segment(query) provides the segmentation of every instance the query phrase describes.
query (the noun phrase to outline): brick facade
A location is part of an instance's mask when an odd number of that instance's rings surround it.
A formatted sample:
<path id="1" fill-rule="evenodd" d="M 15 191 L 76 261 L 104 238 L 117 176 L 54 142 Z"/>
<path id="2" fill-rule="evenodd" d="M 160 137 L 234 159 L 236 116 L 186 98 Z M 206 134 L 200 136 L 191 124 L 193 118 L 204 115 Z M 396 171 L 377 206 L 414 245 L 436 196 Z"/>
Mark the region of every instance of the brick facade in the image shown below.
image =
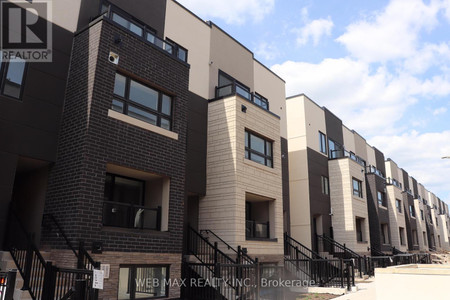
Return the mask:
<path id="1" fill-rule="evenodd" d="M 185 193 L 185 162 L 189 65 L 175 59 L 155 46 L 145 43 L 137 37 L 104 19 L 81 32 L 75 37 L 63 118 L 63 124 L 60 134 L 58 160 L 51 170 L 45 212 L 56 215 L 67 234 L 72 240 L 85 240 L 89 249 L 92 241 L 102 241 L 105 250 L 126 252 L 181 253 L 182 243 L 183 208 Z M 102 225 L 102 215 L 106 166 L 107 162 L 133 169 L 165 176 L 171 179 L 170 190 L 168 232 L 161 232 L 105 229 Z M 178 134 L 178 141 L 108 117 L 113 96 L 114 80 L 117 70 L 128 72 L 174 95 L 172 131 Z M 55 248 L 65 248 L 64 242 L 47 238 L 42 242 Z M 109 62 L 108 57 L 110 50 L 120 55 L 118 67 Z M 121 39 L 120 45 L 114 42 L 119 35 Z"/>

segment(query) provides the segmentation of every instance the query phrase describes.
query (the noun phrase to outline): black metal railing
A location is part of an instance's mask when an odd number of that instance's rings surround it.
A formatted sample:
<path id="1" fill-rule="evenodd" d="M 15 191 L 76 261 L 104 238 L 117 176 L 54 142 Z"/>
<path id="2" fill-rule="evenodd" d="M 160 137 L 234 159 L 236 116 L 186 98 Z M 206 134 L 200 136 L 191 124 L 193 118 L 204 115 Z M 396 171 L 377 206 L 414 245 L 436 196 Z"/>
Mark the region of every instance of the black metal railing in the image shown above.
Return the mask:
<path id="1" fill-rule="evenodd" d="M 105 17 L 127 30 L 131 33 L 139 37 L 146 42 L 154 45 L 180 60 L 186 62 L 188 58 L 188 50 L 174 42 L 162 39 L 156 36 L 155 30 L 143 23 L 137 20 L 120 8 L 106 1 L 105 1 L 99 16 L 95 17 Z"/>
<path id="2" fill-rule="evenodd" d="M 338 149 L 336 150 L 330 150 L 331 158 L 331 159 L 348 158 L 349 158 L 361 165 L 361 166 L 366 167 L 366 161 L 354 153 L 352 152 L 350 152 L 344 149 Z"/>
<path id="3" fill-rule="evenodd" d="M 129 228 L 150 229 L 159 231 L 161 227 L 161 207 L 153 208 L 130 204 L 131 203 L 124 203 L 108 201 L 104 201 L 103 208 L 103 225 L 109 226 Z"/>
<path id="4" fill-rule="evenodd" d="M 324 234 L 322 235 L 316 235 L 319 244 L 319 248 L 330 253 L 335 257 L 346 259 L 351 259 L 355 260 L 355 267 L 359 270 L 359 275 L 362 279 L 363 274 L 368 274 L 368 267 L 367 260 L 366 256 L 362 256 L 347 247 L 346 247 L 345 243 L 341 244 L 336 241 L 330 237 L 329 237 Z"/>
<path id="5" fill-rule="evenodd" d="M 246 238 L 255 238 L 268 239 L 270 236 L 270 226 L 269 222 L 259 222 L 251 220 L 246 220 Z"/>
<path id="6" fill-rule="evenodd" d="M 389 177 L 387 178 L 386 179 L 386 184 L 389 185 L 393 185 L 399 188 L 400 189 L 402 189 L 402 184 L 394 178 Z"/>
<path id="7" fill-rule="evenodd" d="M 366 173 L 369 174 L 375 174 L 384 179 L 385 179 L 385 177 L 383 173 L 378 169 L 374 166 L 373 165 L 370 165 L 366 166 Z"/>
<path id="8" fill-rule="evenodd" d="M 391 266 L 401 265 L 408 264 L 431 264 L 431 258 L 430 254 L 426 253 L 418 253 L 414 254 L 401 254 L 389 256 L 373 256 L 368 258 L 369 272 L 370 277 L 374 275 L 375 268 L 385 268 Z"/>
<path id="9" fill-rule="evenodd" d="M 229 84 L 218 87 L 216 85 L 215 97 L 218 98 L 227 97 L 233 95 L 238 95 L 264 109 L 269 111 L 269 103 L 267 99 L 257 93 L 250 92 L 246 87 L 242 85 L 237 82 L 234 82 Z"/>
<path id="10" fill-rule="evenodd" d="M 96 292 L 92 287 L 93 270 L 64 269 L 58 268 L 50 262 L 46 262 L 35 243 L 33 235 L 29 234 L 24 227 L 18 216 L 11 209 L 8 227 L 8 233 L 6 245 L 24 281 L 22 290 L 28 290 L 32 299 L 37 300 L 46 300 L 55 299 L 59 300 L 66 299 L 76 290 L 76 281 L 84 281 L 85 290 L 89 293 L 84 293 L 78 289 L 77 295 L 85 295 L 85 298 L 75 298 L 78 300 L 96 300 L 98 296 Z"/>
<path id="11" fill-rule="evenodd" d="M 217 241 L 219 246 L 220 244 L 221 245 L 227 249 L 224 251 L 231 251 L 235 256 L 236 254 L 236 262 L 240 264 L 254 264 L 255 260 L 248 255 L 246 251 L 239 246 L 235 249 L 216 234 L 211 230 L 207 229 L 203 230 L 200 230 L 200 234 L 205 235 L 208 241 Z M 220 250 L 220 245 L 219 247 Z"/>
<path id="12" fill-rule="evenodd" d="M 0 299 L 3 300 L 13 300 L 14 293 L 15 289 L 16 274 L 17 270 L 11 270 L 7 272 L 0 272 Z"/>
<path id="13" fill-rule="evenodd" d="M 343 288 L 345 287 L 349 290 L 351 290 L 351 286 L 354 286 L 355 268 L 352 259 L 301 259 L 299 260 L 285 259 L 285 268 L 291 273 L 297 275 L 297 278 L 303 282 L 309 282 L 309 286 L 332 287 L 339 287 Z M 299 269 L 308 270 L 308 272 L 294 272 Z"/>
<path id="14" fill-rule="evenodd" d="M 385 256 L 387 255 L 383 252 L 373 247 L 371 247 L 367 249 L 370 250 L 371 254 L 371 256 Z"/>
<path id="15" fill-rule="evenodd" d="M 72 243 L 67 236 L 61 225 L 53 214 L 48 213 L 43 215 L 43 228 L 48 234 L 63 238 L 67 246 L 74 254 L 77 260 L 77 268 L 79 269 L 92 270 L 96 268 L 100 268 L 100 263 L 95 261 L 94 260 L 87 251 L 84 246 L 84 242 L 82 241 L 79 242 L 78 253 Z"/>
<path id="16" fill-rule="evenodd" d="M 287 256 L 293 259 L 293 258 L 310 259 L 324 259 L 319 254 L 312 250 L 307 247 L 291 237 L 286 233 L 284 235 L 284 250 L 285 256 Z"/>

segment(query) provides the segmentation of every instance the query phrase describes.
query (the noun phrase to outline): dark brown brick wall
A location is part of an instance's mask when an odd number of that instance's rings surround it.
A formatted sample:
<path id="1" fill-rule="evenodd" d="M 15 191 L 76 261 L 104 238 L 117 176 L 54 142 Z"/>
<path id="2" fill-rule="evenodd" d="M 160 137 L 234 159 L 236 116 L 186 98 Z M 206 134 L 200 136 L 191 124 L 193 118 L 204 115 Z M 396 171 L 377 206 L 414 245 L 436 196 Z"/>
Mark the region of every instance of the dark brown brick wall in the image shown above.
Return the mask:
<path id="1" fill-rule="evenodd" d="M 106 20 L 102 20 L 75 36 L 64 111 L 57 160 L 51 171 L 47 196 L 45 211 L 55 215 L 68 235 L 73 240 L 85 240 L 89 249 L 92 241 L 102 241 L 106 251 L 144 252 L 167 253 L 181 252 L 182 244 L 183 207 L 185 196 L 185 176 L 188 86 L 189 66 L 175 59 L 154 46 L 145 43 L 140 39 Z M 169 206 L 169 231 L 161 233 L 134 231 L 107 230 L 102 229 L 102 211 L 104 183 L 107 162 L 139 170 L 171 177 L 171 184 Z M 173 123 L 173 131 L 179 134 L 179 139 L 175 140 L 107 117 L 113 96 L 114 79 L 118 67 L 107 60 L 110 51 L 120 54 L 119 67 L 174 94 Z M 55 248 L 66 248 L 63 242 L 44 235 L 44 243 Z M 120 45 L 115 44 L 114 40 L 119 35 L 123 41 Z"/>

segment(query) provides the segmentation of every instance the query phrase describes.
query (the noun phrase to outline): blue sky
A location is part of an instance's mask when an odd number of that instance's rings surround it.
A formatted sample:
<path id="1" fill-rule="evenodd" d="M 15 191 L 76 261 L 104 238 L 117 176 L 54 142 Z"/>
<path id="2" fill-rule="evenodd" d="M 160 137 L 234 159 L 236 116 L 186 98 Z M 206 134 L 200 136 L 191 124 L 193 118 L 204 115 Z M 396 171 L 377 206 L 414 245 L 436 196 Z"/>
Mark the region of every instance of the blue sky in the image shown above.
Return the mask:
<path id="1" fill-rule="evenodd" d="M 442 160 L 441 156 L 450 156 L 450 0 L 387 0 L 371 1 L 349 0 L 241 0 L 232 2 L 220 0 L 180 0 L 179 2 L 205 20 L 211 20 L 255 53 L 255 57 L 286 80 L 286 90 L 287 96 L 303 92 L 319 104 L 328 108 L 341 118 L 345 124 L 365 137 L 370 144 L 375 146 L 443 200 L 450 204 L 450 159 Z"/>

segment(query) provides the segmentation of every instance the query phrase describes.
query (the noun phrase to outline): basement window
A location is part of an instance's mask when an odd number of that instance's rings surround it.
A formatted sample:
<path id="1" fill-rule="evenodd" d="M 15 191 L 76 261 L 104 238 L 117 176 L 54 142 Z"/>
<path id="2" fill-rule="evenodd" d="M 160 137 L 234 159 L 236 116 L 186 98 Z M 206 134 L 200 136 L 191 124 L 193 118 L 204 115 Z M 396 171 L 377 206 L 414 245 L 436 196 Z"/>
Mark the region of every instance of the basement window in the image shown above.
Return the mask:
<path id="1" fill-rule="evenodd" d="M 146 299 L 151 299 L 164 297 L 168 297 L 169 287 L 167 284 L 169 281 L 169 265 L 121 265 L 119 271 L 119 280 L 118 299 L 121 300 Z"/>

